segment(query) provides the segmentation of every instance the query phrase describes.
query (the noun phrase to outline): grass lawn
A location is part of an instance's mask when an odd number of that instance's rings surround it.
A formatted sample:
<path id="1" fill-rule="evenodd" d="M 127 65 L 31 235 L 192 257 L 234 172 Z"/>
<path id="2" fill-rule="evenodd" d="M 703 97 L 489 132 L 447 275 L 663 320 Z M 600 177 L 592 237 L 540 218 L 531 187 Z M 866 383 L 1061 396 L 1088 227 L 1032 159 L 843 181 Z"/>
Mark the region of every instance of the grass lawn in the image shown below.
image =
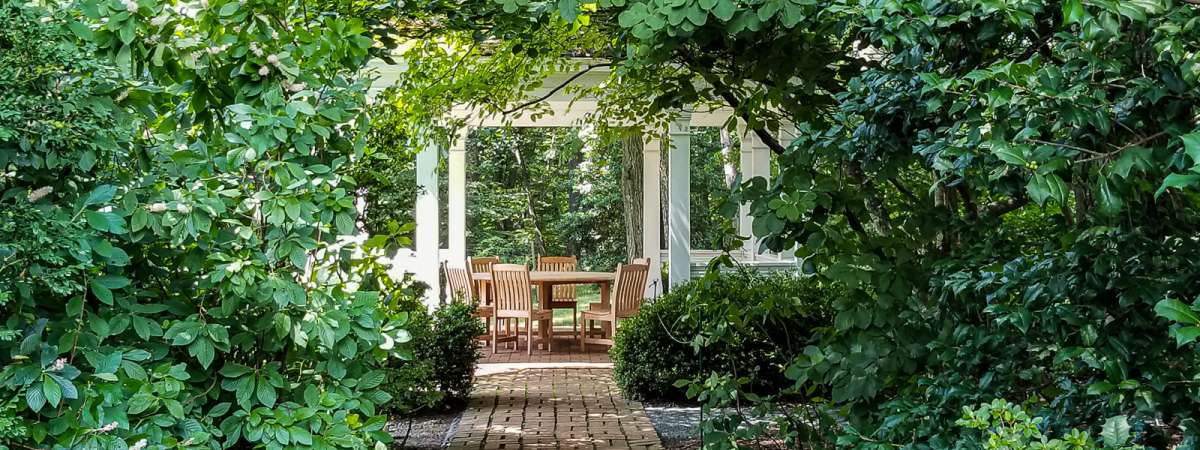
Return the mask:
<path id="1" fill-rule="evenodd" d="M 576 296 L 578 304 L 578 308 L 580 311 L 588 309 L 588 303 L 599 302 L 600 297 L 598 285 L 581 285 L 576 287 Z M 572 323 L 571 316 L 571 311 L 566 309 L 555 309 L 553 324 L 557 327 L 563 326 L 570 327 Z"/>

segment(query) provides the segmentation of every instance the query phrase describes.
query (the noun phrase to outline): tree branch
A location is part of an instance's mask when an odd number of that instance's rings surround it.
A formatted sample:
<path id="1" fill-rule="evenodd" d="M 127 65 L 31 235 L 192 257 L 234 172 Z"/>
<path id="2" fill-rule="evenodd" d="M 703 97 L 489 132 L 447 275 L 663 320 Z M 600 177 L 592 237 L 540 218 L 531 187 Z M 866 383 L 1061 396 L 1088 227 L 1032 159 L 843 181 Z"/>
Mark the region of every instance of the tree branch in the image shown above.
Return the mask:
<path id="1" fill-rule="evenodd" d="M 541 102 L 547 99 L 572 82 L 587 73 L 593 69 L 600 67 L 607 67 L 612 65 L 612 63 L 600 63 L 596 64 L 591 64 L 581 71 L 577 72 L 562 83 L 552 89 L 547 93 L 535 99 L 528 101 L 510 109 L 502 111 L 502 114 L 507 115 Z"/>

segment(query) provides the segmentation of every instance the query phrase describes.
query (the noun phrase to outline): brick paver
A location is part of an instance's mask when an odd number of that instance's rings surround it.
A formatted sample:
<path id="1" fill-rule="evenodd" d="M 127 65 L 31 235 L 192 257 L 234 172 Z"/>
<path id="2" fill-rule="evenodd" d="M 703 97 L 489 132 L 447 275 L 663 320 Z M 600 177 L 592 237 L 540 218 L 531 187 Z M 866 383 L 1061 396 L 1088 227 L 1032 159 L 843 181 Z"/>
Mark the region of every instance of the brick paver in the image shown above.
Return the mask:
<path id="1" fill-rule="evenodd" d="M 515 368 L 480 376 L 468 405 L 450 442 L 450 449 L 505 449 L 528 448 L 594 449 L 661 449 L 662 445 L 648 417 L 640 404 L 623 399 L 611 378 L 611 368 Z"/>

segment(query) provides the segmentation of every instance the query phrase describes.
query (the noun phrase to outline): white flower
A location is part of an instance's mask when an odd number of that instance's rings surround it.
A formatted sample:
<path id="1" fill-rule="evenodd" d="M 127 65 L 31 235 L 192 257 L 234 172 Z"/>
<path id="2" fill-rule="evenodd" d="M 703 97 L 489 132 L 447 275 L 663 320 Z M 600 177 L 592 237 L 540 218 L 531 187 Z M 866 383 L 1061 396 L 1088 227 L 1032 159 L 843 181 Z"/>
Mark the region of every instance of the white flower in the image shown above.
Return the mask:
<path id="1" fill-rule="evenodd" d="M 51 365 L 50 371 L 60 371 L 64 369 L 67 361 L 66 358 L 60 358 L 56 360 L 52 366 Z"/>
<path id="2" fill-rule="evenodd" d="M 303 90 L 307 88 L 306 83 L 300 82 L 302 83 L 298 83 L 292 84 L 288 86 L 288 90 L 293 93 L 302 91 Z"/>
<path id="3" fill-rule="evenodd" d="M 139 7 L 138 3 L 134 0 L 125 0 L 124 5 L 127 11 L 131 13 L 135 13 L 138 11 Z"/>
<path id="4" fill-rule="evenodd" d="M 169 19 L 169 17 L 165 15 L 157 16 L 151 19 L 150 24 L 156 27 L 161 27 L 165 25 Z"/>
<path id="5" fill-rule="evenodd" d="M 272 29 L 271 35 L 273 39 L 279 39 L 279 35 L 277 31 L 273 30 Z"/>
<path id="6" fill-rule="evenodd" d="M 143 450 L 147 447 L 148 443 L 146 439 L 141 439 L 131 446 L 128 447 L 128 450 Z"/>
<path id="7" fill-rule="evenodd" d="M 96 432 L 101 434 L 109 432 L 114 430 L 120 425 L 115 421 L 105 425 L 98 429 L 96 429 Z"/>
<path id="8" fill-rule="evenodd" d="M 280 61 L 279 57 L 275 54 L 271 54 L 266 57 L 268 63 L 272 65 L 278 65 Z"/>
<path id="9" fill-rule="evenodd" d="M 261 76 L 267 76 L 270 72 L 269 68 L 267 66 L 263 66 L 258 70 L 258 74 Z"/>
<path id="10" fill-rule="evenodd" d="M 191 209 L 188 205 L 184 204 L 178 204 L 176 207 L 176 211 L 181 214 L 186 214 L 190 213 Z"/>
<path id="11" fill-rule="evenodd" d="M 206 50 L 208 54 L 212 55 L 216 55 L 221 52 L 221 47 L 211 46 L 206 49 Z"/>
<path id="12" fill-rule="evenodd" d="M 50 194 L 54 189 L 50 186 L 45 186 L 32 191 L 28 194 L 27 198 L 30 203 L 34 203 L 45 197 L 46 195 Z"/>
<path id="13" fill-rule="evenodd" d="M 160 202 L 159 202 L 149 205 L 148 211 L 157 213 L 159 212 L 163 212 L 167 210 L 167 204 Z"/>

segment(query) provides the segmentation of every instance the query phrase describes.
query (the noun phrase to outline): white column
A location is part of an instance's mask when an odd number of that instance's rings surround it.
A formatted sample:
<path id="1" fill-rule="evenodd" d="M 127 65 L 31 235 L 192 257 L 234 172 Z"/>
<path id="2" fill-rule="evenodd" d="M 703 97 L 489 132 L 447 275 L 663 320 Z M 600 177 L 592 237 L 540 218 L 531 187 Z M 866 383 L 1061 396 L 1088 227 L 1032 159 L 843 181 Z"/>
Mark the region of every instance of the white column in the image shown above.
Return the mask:
<path id="1" fill-rule="evenodd" d="M 670 285 L 675 286 L 687 282 L 690 278 L 690 153 L 690 111 L 683 111 L 669 126 L 670 151 L 668 156 L 669 196 L 669 279 Z"/>
<path id="2" fill-rule="evenodd" d="M 438 176 L 437 170 L 440 145 L 431 139 L 419 153 L 416 158 L 416 181 L 418 190 L 415 212 L 416 227 L 414 244 L 417 263 L 414 272 L 418 280 L 427 283 L 430 287 L 425 296 L 424 301 L 427 307 L 432 310 L 438 303 L 440 289 L 439 276 L 439 229 L 440 231 Z"/>
<path id="3" fill-rule="evenodd" d="M 642 219 L 643 229 L 643 257 L 650 258 L 651 262 L 647 285 L 646 297 L 651 298 L 656 297 L 664 292 L 661 276 L 661 198 L 660 194 L 661 176 L 660 166 L 661 160 L 661 136 L 656 131 L 645 135 L 645 141 L 643 149 L 643 215 Z"/>
<path id="4" fill-rule="evenodd" d="M 457 133 L 449 148 L 448 159 L 448 231 L 449 259 L 452 264 L 464 264 L 466 257 L 466 169 L 466 142 L 469 132 L 469 128 L 463 128 Z"/>
<path id="5" fill-rule="evenodd" d="M 744 124 L 739 124 L 740 148 L 741 146 L 740 161 L 742 178 L 744 182 L 756 177 L 761 177 L 770 183 L 770 150 L 758 135 L 747 129 Z M 743 243 L 743 249 L 748 255 L 750 259 L 757 259 L 758 240 L 753 234 L 752 229 L 753 219 L 750 215 L 749 205 L 742 205 L 739 210 L 739 232 L 743 235 L 751 237 Z"/>

